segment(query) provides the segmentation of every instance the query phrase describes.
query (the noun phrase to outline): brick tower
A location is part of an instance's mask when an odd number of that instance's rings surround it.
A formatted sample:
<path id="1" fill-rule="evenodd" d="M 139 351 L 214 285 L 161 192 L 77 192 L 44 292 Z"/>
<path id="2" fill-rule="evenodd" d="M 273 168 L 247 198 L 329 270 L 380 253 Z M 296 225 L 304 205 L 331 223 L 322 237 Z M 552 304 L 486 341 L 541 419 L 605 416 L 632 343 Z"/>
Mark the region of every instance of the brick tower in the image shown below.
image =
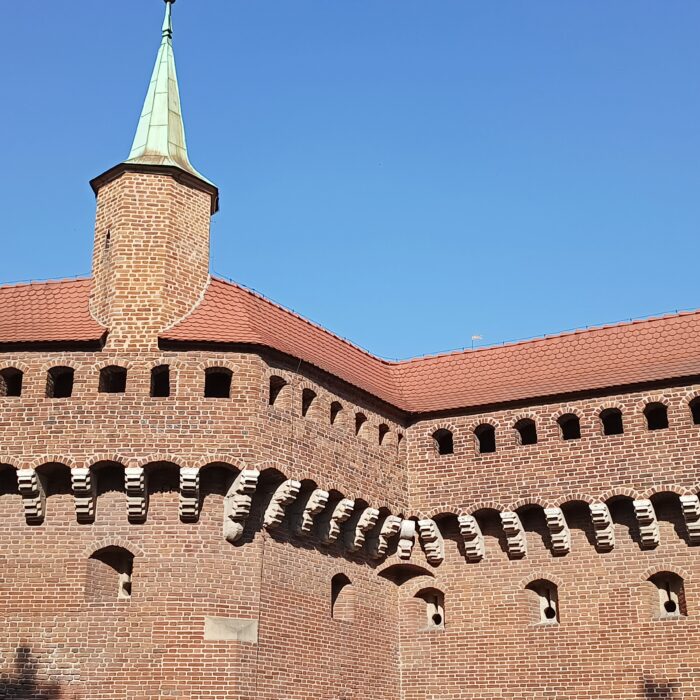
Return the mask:
<path id="1" fill-rule="evenodd" d="M 108 342 L 110 348 L 156 348 L 158 334 L 190 312 L 202 297 L 209 281 L 209 248 L 210 216 L 218 210 L 218 189 L 194 169 L 188 158 L 172 41 L 172 0 L 167 0 L 161 43 L 131 151 L 127 159 L 90 182 L 97 196 L 97 207 L 93 259 L 94 290 L 91 300 L 91 310 L 96 319 L 111 330 Z"/>

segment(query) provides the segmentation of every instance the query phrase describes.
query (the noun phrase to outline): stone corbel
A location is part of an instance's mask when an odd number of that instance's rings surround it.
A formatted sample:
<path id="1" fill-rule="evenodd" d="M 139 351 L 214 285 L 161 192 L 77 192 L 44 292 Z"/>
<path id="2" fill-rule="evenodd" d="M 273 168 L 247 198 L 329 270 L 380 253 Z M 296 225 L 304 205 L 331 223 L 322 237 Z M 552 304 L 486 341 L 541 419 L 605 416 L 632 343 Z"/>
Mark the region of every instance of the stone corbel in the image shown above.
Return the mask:
<path id="1" fill-rule="evenodd" d="M 297 531 L 297 534 L 304 535 L 310 534 L 313 528 L 315 517 L 326 508 L 330 496 L 329 492 L 319 489 L 315 489 L 311 494 L 305 505 Z"/>
<path id="2" fill-rule="evenodd" d="M 352 552 L 359 551 L 365 544 L 367 533 L 376 526 L 380 514 L 378 510 L 370 507 L 368 507 L 361 512 L 353 530 L 348 533 L 347 540 L 347 548 Z"/>
<path id="3" fill-rule="evenodd" d="M 223 529 L 225 539 L 232 544 L 239 540 L 243 533 L 252 505 L 252 498 L 257 488 L 260 472 L 254 469 L 244 469 L 238 475 L 231 486 L 224 500 L 224 522 Z"/>
<path id="4" fill-rule="evenodd" d="M 298 496 L 301 488 L 301 482 L 291 479 L 282 483 L 276 490 L 265 512 L 263 523 L 265 528 L 269 529 L 273 529 L 279 526 L 284 518 L 287 506 L 294 502 Z"/>
<path id="5" fill-rule="evenodd" d="M 200 472 L 199 468 L 183 467 L 180 470 L 180 485 L 179 514 L 182 522 L 196 522 L 199 516 L 200 502 Z"/>
<path id="6" fill-rule="evenodd" d="M 646 548 L 654 548 L 658 546 L 660 542 L 660 534 L 659 527 L 655 512 L 651 501 L 647 499 L 633 500 L 633 505 L 639 528 L 642 546 Z"/>
<path id="7" fill-rule="evenodd" d="M 527 554 L 527 542 L 525 533 L 520 519 L 517 513 L 510 511 L 505 511 L 500 513 L 501 522 L 506 536 L 507 546 L 509 555 L 513 558 L 524 558 Z"/>
<path id="8" fill-rule="evenodd" d="M 563 513 L 559 507 L 544 508 L 545 519 L 549 530 L 552 543 L 552 548 L 555 554 L 562 555 L 568 554 L 571 549 L 571 534 Z"/>
<path id="9" fill-rule="evenodd" d="M 423 519 L 418 521 L 418 529 L 426 558 L 430 564 L 440 564 L 444 559 L 444 540 L 437 524 L 433 519 Z"/>
<path id="10" fill-rule="evenodd" d="M 416 537 L 416 522 L 413 520 L 404 519 L 401 524 L 399 536 L 398 551 L 398 555 L 401 560 L 410 560 Z"/>
<path id="11" fill-rule="evenodd" d="M 335 506 L 321 536 L 322 541 L 327 544 L 332 544 L 337 541 L 341 533 L 341 528 L 342 524 L 349 520 L 353 513 L 355 506 L 355 501 L 350 499 L 341 499 Z"/>
<path id="12" fill-rule="evenodd" d="M 680 499 L 683 514 L 690 543 L 694 545 L 700 544 L 700 500 L 697 495 L 682 495 Z"/>
<path id="13" fill-rule="evenodd" d="M 82 523 L 90 523 L 94 521 L 95 511 L 95 479 L 92 478 L 91 470 L 88 468 L 73 468 L 71 471 L 71 486 L 74 498 L 77 522 Z"/>
<path id="14" fill-rule="evenodd" d="M 148 503 L 148 497 L 146 485 L 146 476 L 144 468 L 140 467 L 129 467 L 125 469 L 125 487 L 127 499 L 128 515 L 129 521 L 133 523 L 140 523 L 145 521 L 147 515 Z"/>
<path id="15" fill-rule="evenodd" d="M 26 469 L 19 469 L 17 472 L 18 490 L 22 498 L 26 522 L 29 524 L 38 524 L 43 521 L 45 513 L 45 493 L 40 479 L 36 471 L 30 467 Z"/>
<path id="16" fill-rule="evenodd" d="M 384 521 L 381 526 L 378 536 L 369 542 L 371 555 L 373 558 L 380 559 L 386 556 L 387 551 L 390 540 L 398 534 L 400 530 L 402 522 L 401 518 L 390 514 Z"/>
<path id="17" fill-rule="evenodd" d="M 470 562 L 479 562 L 485 557 L 485 542 L 479 525 L 475 517 L 471 515 L 460 515 L 458 518 L 460 533 L 463 539 L 466 559 Z"/>
<path id="18" fill-rule="evenodd" d="M 599 551 L 605 552 L 612 551 L 615 545 L 615 534 L 611 515 L 608 506 L 604 503 L 594 503 L 589 505 L 594 531 L 596 546 Z"/>

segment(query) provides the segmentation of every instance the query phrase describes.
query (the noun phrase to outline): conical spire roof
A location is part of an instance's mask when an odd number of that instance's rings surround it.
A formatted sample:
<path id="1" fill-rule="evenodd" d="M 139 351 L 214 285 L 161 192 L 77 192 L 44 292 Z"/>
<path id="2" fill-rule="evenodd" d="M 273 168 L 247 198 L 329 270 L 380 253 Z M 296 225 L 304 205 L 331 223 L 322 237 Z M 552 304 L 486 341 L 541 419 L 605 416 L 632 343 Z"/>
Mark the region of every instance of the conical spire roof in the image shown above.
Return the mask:
<path id="1" fill-rule="evenodd" d="M 132 147 L 126 163 L 131 164 L 177 167 L 210 184 L 191 164 L 188 156 L 172 40 L 172 5 L 176 0 L 166 0 L 166 12 L 162 30 L 162 40 Z"/>

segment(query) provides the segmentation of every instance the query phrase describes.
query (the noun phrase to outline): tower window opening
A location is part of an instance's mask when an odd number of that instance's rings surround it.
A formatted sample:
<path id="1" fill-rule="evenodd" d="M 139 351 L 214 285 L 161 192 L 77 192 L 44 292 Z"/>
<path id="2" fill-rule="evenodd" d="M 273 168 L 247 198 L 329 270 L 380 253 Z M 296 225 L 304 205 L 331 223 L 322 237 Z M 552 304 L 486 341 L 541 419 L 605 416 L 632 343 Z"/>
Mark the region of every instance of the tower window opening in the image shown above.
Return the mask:
<path id="1" fill-rule="evenodd" d="M 558 420 L 561 436 L 563 440 L 577 440 L 581 438 L 580 419 L 574 414 L 567 414 L 560 417 Z"/>
<path id="2" fill-rule="evenodd" d="M 100 372 L 98 391 L 101 393 L 124 393 L 126 389 L 127 377 L 127 372 L 126 368 L 115 366 L 104 367 Z"/>
<path id="3" fill-rule="evenodd" d="M 603 428 L 603 435 L 616 435 L 625 433 L 624 432 L 622 412 L 616 408 L 604 409 L 600 414 L 600 418 Z"/>
<path id="4" fill-rule="evenodd" d="M 477 442 L 477 451 L 481 454 L 493 453 L 496 452 L 496 437 L 495 428 L 489 424 L 482 424 L 475 429 L 474 432 Z"/>
<path id="5" fill-rule="evenodd" d="M 150 393 L 152 397 L 159 398 L 169 397 L 171 392 L 170 385 L 170 367 L 167 365 L 159 365 L 161 366 L 154 367 L 151 372 L 151 388 Z"/>
<path id="6" fill-rule="evenodd" d="M 355 418 L 355 433 L 358 437 L 362 434 L 364 427 L 367 422 L 367 417 L 362 413 L 356 413 Z"/>
<path id="7" fill-rule="evenodd" d="M 286 380 L 278 376 L 271 376 L 269 382 L 269 397 L 268 402 L 270 406 L 275 405 L 282 391 L 287 385 Z"/>
<path id="8" fill-rule="evenodd" d="M 381 446 L 384 442 L 386 437 L 390 431 L 389 427 L 385 424 L 380 424 L 378 428 L 378 442 Z"/>
<path id="9" fill-rule="evenodd" d="M 48 370 L 47 377 L 46 397 L 51 398 L 66 398 L 72 395 L 74 380 L 74 369 L 69 367 L 54 367 Z"/>
<path id="10" fill-rule="evenodd" d="M 518 435 L 518 440 L 519 444 L 524 446 L 537 444 L 538 440 L 536 425 L 532 419 L 525 418 L 517 422 L 515 426 L 515 429 Z"/>
<path id="11" fill-rule="evenodd" d="M 23 372 L 16 368 L 5 368 L 0 373 L 0 396 L 11 397 L 21 397 L 23 380 Z"/>
<path id="12" fill-rule="evenodd" d="M 332 619 L 346 622 L 354 622 L 355 592 L 351 581 L 345 574 L 336 574 L 331 581 L 331 615 Z"/>
<path id="13" fill-rule="evenodd" d="M 435 431 L 432 436 L 436 450 L 439 455 L 448 455 L 454 453 L 454 444 L 452 431 L 442 428 Z"/>
<path id="14" fill-rule="evenodd" d="M 336 401 L 332 401 L 330 408 L 330 424 L 335 425 L 338 421 L 343 408 L 341 403 Z"/>
<path id="15" fill-rule="evenodd" d="M 314 401 L 317 397 L 317 393 L 310 389 L 306 388 L 302 390 L 302 399 L 301 416 L 306 417 Z"/>
<path id="16" fill-rule="evenodd" d="M 654 430 L 666 429 L 669 427 L 667 406 L 659 402 L 654 402 L 646 405 L 644 409 L 644 415 L 646 419 L 648 430 Z"/>
<path id="17" fill-rule="evenodd" d="M 700 425 L 700 397 L 699 397 L 692 400 L 689 405 L 693 422 L 696 425 Z"/>
<path id="18" fill-rule="evenodd" d="M 86 597 L 90 600 L 97 602 L 108 602 L 115 599 L 126 600 L 130 599 L 132 595 L 133 554 L 124 548 L 111 546 L 99 550 L 91 555 L 88 561 L 88 575 L 86 581 Z"/>
<path id="19" fill-rule="evenodd" d="M 559 622 L 559 613 L 558 590 L 555 584 L 546 580 L 538 580 L 527 585 L 527 589 L 532 592 L 535 612 L 534 618 L 536 623 L 544 623 L 555 624 Z"/>
<path id="20" fill-rule="evenodd" d="M 425 608 L 425 621 L 423 629 L 428 630 L 442 630 L 445 626 L 445 607 L 444 595 L 441 591 L 431 588 L 418 592 L 415 597 L 423 601 Z"/>
<path id="21" fill-rule="evenodd" d="M 687 610 L 683 579 L 676 574 L 669 572 L 661 572 L 651 576 L 648 580 L 656 587 L 657 595 L 658 616 L 663 617 L 672 617 L 687 616 Z"/>
<path id="22" fill-rule="evenodd" d="M 206 398 L 229 398 L 231 393 L 232 373 L 230 369 L 219 367 L 214 367 L 205 369 L 205 389 L 204 393 Z"/>

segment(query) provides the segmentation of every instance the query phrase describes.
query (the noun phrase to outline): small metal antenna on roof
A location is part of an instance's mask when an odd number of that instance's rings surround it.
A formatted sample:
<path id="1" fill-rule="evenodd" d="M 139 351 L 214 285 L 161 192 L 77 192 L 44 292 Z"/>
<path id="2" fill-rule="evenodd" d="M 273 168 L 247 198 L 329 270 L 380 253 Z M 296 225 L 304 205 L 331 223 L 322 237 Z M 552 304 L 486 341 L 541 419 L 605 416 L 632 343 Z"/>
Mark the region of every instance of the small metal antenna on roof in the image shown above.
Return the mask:
<path id="1" fill-rule="evenodd" d="M 472 335 L 471 338 L 471 349 L 473 350 L 475 345 L 475 341 L 479 341 L 484 339 L 481 335 Z"/>

